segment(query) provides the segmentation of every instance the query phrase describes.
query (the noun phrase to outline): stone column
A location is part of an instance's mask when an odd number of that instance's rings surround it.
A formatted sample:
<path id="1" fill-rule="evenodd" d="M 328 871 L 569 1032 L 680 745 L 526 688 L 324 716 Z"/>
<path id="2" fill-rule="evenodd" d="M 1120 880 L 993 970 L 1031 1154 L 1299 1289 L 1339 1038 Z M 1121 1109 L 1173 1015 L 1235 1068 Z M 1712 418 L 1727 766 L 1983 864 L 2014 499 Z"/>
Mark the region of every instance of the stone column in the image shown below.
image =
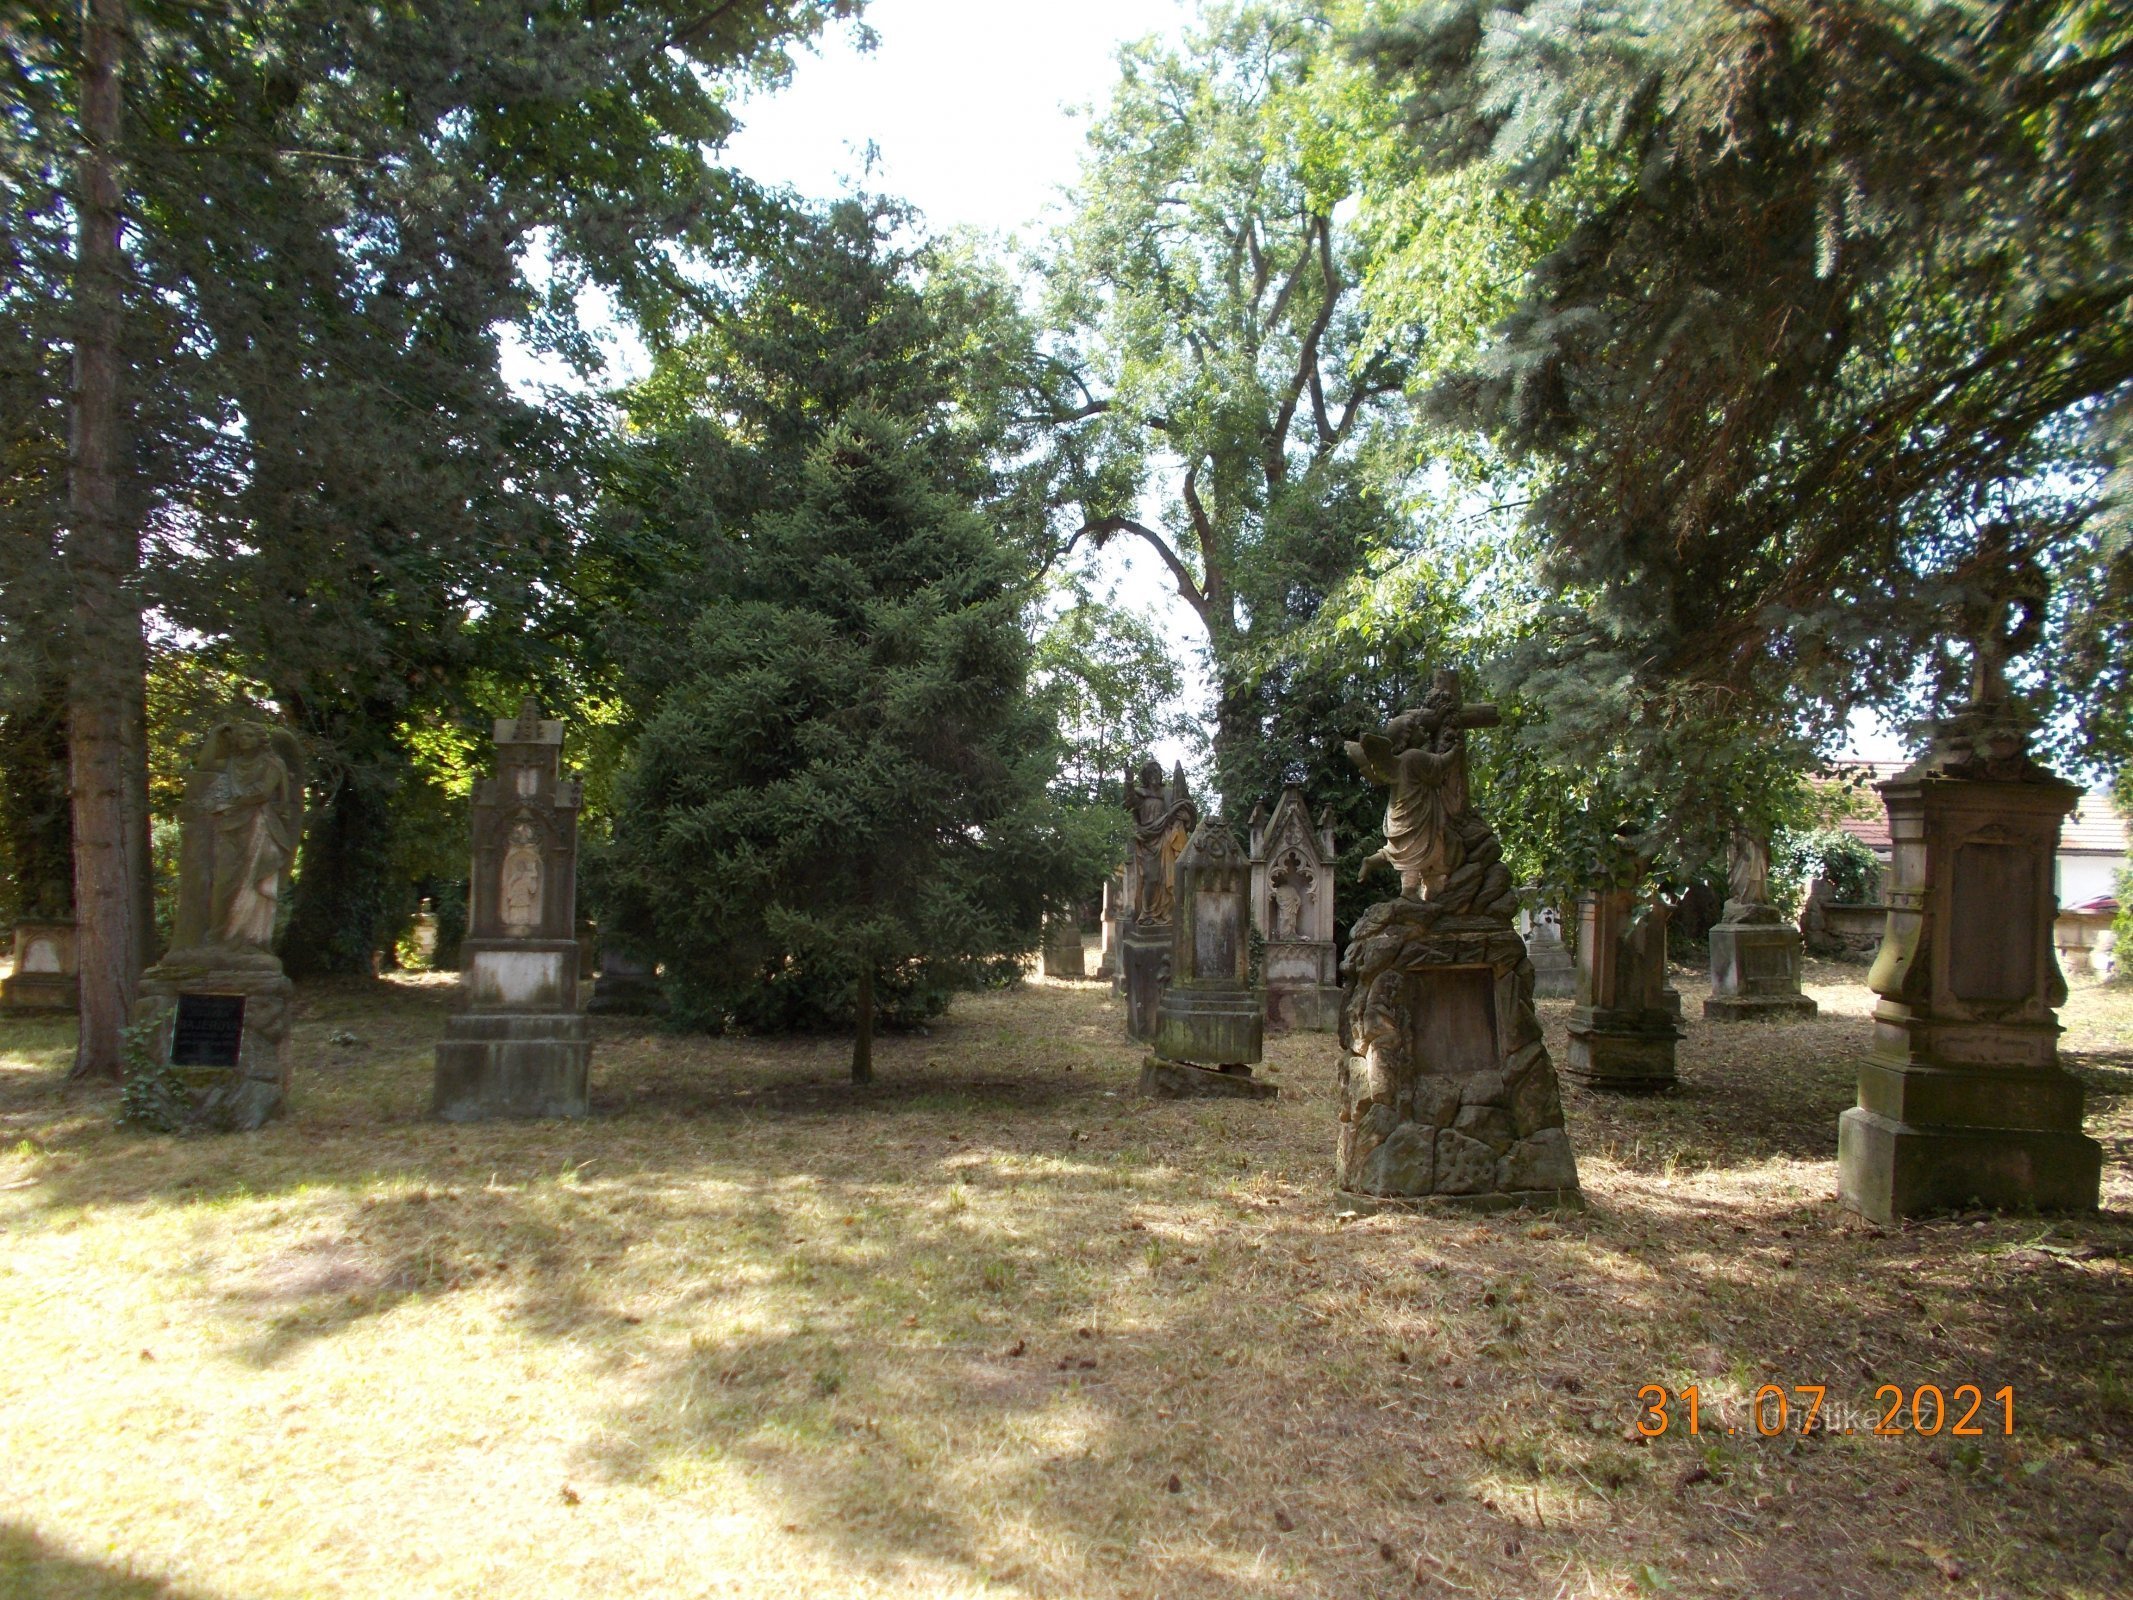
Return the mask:
<path id="1" fill-rule="evenodd" d="M 2054 862 L 2061 824 L 2081 792 L 2018 754 L 1987 758 L 1959 746 L 1939 749 L 1879 788 L 1889 813 L 1894 857 L 1885 936 L 1868 981 L 1876 996 L 1873 1046 L 1859 1073 L 1859 1104 L 1839 1119 L 1839 1178 L 1842 1203 L 1877 1222 L 1966 1205 L 2088 1211 L 2099 1205 L 2101 1147 L 2081 1132 L 2083 1090 L 2058 1062 L 2056 1010 L 2067 994 L 2053 948 Z"/>
<path id="2" fill-rule="evenodd" d="M 1679 1035 L 1679 994 L 1668 989 L 1665 962 L 1666 916 L 1664 909 L 1624 888 L 1592 892 L 1580 898 L 1576 1004 L 1571 1011 L 1565 1074 L 1586 1087 L 1622 1091 L 1651 1091 L 1670 1088 L 1677 1082 L 1675 1051 Z"/>
<path id="3" fill-rule="evenodd" d="M 1177 863 L 1171 977 L 1160 998 L 1152 1054 L 1144 1061 L 1141 1092 L 1165 1098 L 1190 1096 L 1275 1097 L 1277 1088 L 1254 1079 L 1251 1069 L 1263 1056 L 1265 996 L 1249 983 L 1251 859 L 1228 829 L 1217 821 L 1200 824 Z"/>
<path id="4" fill-rule="evenodd" d="M 436 1049 L 432 1111 L 443 1120 L 465 1121 L 504 1117 L 578 1117 L 587 1110 L 590 1040 L 588 1021 L 578 1003 L 580 948 L 575 917 L 575 875 L 580 784 L 561 774 L 562 722 L 543 719 L 530 698 L 515 718 L 495 722 L 498 774 L 477 786 L 472 811 L 473 856 L 467 936 L 462 945 L 462 977 L 457 1006 Z"/>

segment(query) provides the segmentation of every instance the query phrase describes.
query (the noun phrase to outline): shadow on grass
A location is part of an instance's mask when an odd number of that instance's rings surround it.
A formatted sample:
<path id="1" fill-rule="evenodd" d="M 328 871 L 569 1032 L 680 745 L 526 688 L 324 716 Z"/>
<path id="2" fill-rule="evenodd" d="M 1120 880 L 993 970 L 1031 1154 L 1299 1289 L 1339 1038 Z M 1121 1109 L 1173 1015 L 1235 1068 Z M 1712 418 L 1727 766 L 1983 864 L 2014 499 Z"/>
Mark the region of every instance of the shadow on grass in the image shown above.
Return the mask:
<path id="1" fill-rule="evenodd" d="M 204 1592 L 180 1587 L 159 1578 L 140 1574 L 59 1551 L 34 1532 L 17 1524 L 0 1523 L 0 1593 L 12 1600 L 210 1600 Z"/>

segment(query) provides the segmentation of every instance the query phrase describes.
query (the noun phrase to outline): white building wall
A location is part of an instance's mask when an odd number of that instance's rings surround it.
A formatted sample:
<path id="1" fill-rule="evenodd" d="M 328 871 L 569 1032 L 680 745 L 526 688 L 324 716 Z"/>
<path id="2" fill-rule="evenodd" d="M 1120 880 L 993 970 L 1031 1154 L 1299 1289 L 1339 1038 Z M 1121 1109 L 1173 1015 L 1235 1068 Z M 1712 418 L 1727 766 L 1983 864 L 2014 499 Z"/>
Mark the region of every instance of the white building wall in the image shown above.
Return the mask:
<path id="1" fill-rule="evenodd" d="M 2115 894 L 2118 874 L 2127 868 L 2126 856 L 2083 853 L 2059 855 L 2056 860 L 2057 898 L 2059 906 L 2068 907 Z"/>

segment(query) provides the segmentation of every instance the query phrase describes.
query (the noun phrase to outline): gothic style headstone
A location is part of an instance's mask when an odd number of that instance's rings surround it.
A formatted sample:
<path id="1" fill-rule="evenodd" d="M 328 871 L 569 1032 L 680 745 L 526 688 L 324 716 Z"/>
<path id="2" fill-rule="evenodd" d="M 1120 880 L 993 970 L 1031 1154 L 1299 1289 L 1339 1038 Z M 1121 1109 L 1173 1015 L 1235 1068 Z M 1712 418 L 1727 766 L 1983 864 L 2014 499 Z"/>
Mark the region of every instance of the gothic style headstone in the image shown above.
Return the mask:
<path id="1" fill-rule="evenodd" d="M 1935 726 L 1925 756 L 1879 788 L 1888 810 L 1893 850 L 1886 932 L 1867 981 L 1876 995 L 1873 1047 L 1859 1074 L 1859 1104 L 1839 1119 L 1839 1178 L 1842 1203 L 1877 1222 L 1970 1204 L 2087 1212 L 2100 1204 L 2101 1146 L 2082 1132 L 2083 1087 L 2058 1063 L 2056 1010 L 2067 994 L 2054 947 L 2054 863 L 2061 824 L 2082 792 L 2029 758 L 2027 718 L 2003 678 L 2006 657 L 2034 643 L 2042 604 L 2018 595 L 1975 625 L 1977 649 L 1970 703 Z M 2019 622 L 2005 620 L 2012 604 L 2028 606 Z"/>
<path id="2" fill-rule="evenodd" d="M 1668 985 L 1666 965 L 1667 913 L 1655 899 L 1641 899 L 1629 888 L 1611 888 L 1586 894 L 1579 901 L 1576 1002 L 1570 1015 L 1565 1074 L 1588 1088 L 1654 1092 L 1676 1084 L 1676 1044 L 1679 1037 L 1680 996 Z"/>
<path id="3" fill-rule="evenodd" d="M 133 1022 L 147 1029 L 150 1058 L 167 1068 L 181 1099 L 172 1112 L 184 1127 L 226 1130 L 255 1129 L 282 1109 L 291 1083 L 290 1025 L 293 989 L 272 949 L 278 911 L 288 887 L 303 824 L 303 772 L 300 746 L 289 730 L 258 722 L 231 719 L 216 726 L 202 743 L 186 786 L 180 834 L 179 893 L 172 947 L 139 981 Z"/>
<path id="4" fill-rule="evenodd" d="M 1738 827 L 1733 832 L 1729 857 L 1729 893 L 1720 921 L 1708 931 L 1712 993 L 1703 1003 L 1706 1017 L 1729 1020 L 1816 1015 L 1818 1003 L 1800 992 L 1802 936 L 1769 902 L 1769 842 L 1763 835 Z"/>
<path id="5" fill-rule="evenodd" d="M 1211 1096 L 1273 1098 L 1277 1088 L 1252 1077 L 1251 1067 L 1262 1059 L 1265 1000 L 1249 982 L 1251 859 L 1227 827 L 1212 820 L 1197 827 L 1175 867 L 1171 977 L 1160 998 L 1153 1053 L 1145 1061 L 1140 1089 L 1158 1097 Z"/>
<path id="6" fill-rule="evenodd" d="M 1532 1003 L 1533 972 L 1513 921 L 1518 901 L 1495 834 L 1469 806 L 1465 730 L 1497 721 L 1493 705 L 1462 705 L 1456 673 L 1438 672 L 1423 705 L 1345 747 L 1365 775 L 1389 788 L 1383 860 L 1400 873 L 1403 894 L 1369 908 L 1352 928 L 1345 958 L 1337 1182 L 1342 1189 L 1360 1195 L 1488 1207 L 1524 1204 L 1574 1208 L 1583 1205 L 1557 1084 Z"/>
<path id="7" fill-rule="evenodd" d="M 575 919 L 575 881 L 580 784 L 561 775 L 562 722 L 543 719 L 530 697 L 515 718 L 495 722 L 498 773 L 477 786 L 472 809 L 473 856 L 458 1006 L 436 1051 L 432 1113 L 451 1122 L 503 1117 L 576 1117 L 586 1113 L 590 1050 L 588 1022 L 577 1001 L 580 952 Z"/>
<path id="8" fill-rule="evenodd" d="M 1133 836 L 1126 874 L 1126 928 L 1120 944 L 1128 1037 L 1143 1042 L 1154 1040 L 1159 999 L 1170 978 L 1175 888 L 1172 875 L 1199 819 L 1179 764 L 1165 786 L 1159 765 L 1151 760 L 1143 764 L 1138 780 L 1128 786 L 1126 803 L 1133 817 Z"/>
<path id="9" fill-rule="evenodd" d="M 1270 1026 L 1329 1032 L 1338 1027 L 1340 997 L 1334 936 L 1333 874 L 1336 861 L 1330 808 L 1314 828 L 1300 788 L 1291 784 L 1284 791 L 1270 819 L 1256 809 L 1250 827 L 1253 921 L 1264 941 L 1263 978 Z"/>
<path id="10" fill-rule="evenodd" d="M 12 974 L 0 983 L 0 1008 L 17 1011 L 78 1009 L 78 968 L 75 927 L 71 921 L 27 920 L 15 925 Z"/>
<path id="11" fill-rule="evenodd" d="M 1049 915 L 1044 919 L 1040 961 L 1041 974 L 1046 977 L 1080 980 L 1087 978 L 1085 946 L 1077 919 L 1069 912 Z"/>
<path id="12" fill-rule="evenodd" d="M 1537 903 L 1534 908 L 1523 916 L 1528 958 L 1534 970 L 1534 993 L 1537 998 L 1570 998 L 1576 994 L 1576 964 L 1562 935 L 1561 914 L 1553 904 Z"/>

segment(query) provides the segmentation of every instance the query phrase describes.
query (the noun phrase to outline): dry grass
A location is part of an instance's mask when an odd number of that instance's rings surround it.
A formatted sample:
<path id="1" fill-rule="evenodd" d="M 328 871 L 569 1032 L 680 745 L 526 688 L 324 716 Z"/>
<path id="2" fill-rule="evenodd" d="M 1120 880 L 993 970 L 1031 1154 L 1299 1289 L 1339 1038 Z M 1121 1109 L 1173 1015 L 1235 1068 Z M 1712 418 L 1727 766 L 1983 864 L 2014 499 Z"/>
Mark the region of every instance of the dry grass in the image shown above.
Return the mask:
<path id="1" fill-rule="evenodd" d="M 875 1090 L 846 1087 L 842 1041 L 695 1041 L 604 1025 L 595 1056 L 595 1117 L 581 1125 L 442 1127 L 422 1119 L 445 993 L 434 980 L 304 994 L 295 1115 L 257 1136 L 174 1142 L 114 1128 L 109 1099 L 60 1102 L 61 1024 L 0 1021 L 0 1595 L 78 1597 L 633 1596 L 2122 1595 L 2132 1591 L 2133 993 L 2077 990 L 2067 1039 L 2110 1154 L 2103 1219 L 1965 1218 L 1881 1233 L 1834 1207 L 1834 1128 L 1866 1030 L 1859 968 L 1817 972 L 1826 1017 L 1809 1025 L 1689 1029 L 1680 1094 L 1642 1102 L 1567 1095 L 1592 1213 L 1575 1219 L 1342 1216 L 1330 1188 L 1332 1042 L 1307 1035 L 1273 1044 L 1276 1106 L 1145 1105 L 1106 989 L 1057 983 L 966 1001 L 932 1034 L 883 1041 Z M 1639 1384 L 1699 1382 L 1720 1427 L 1766 1379 L 1865 1407 L 1877 1382 L 2015 1385 L 2015 1438 L 1668 1436 L 1639 1444 L 1631 1427 Z M 1564 1005 L 1544 1007 L 1559 1060 Z"/>

